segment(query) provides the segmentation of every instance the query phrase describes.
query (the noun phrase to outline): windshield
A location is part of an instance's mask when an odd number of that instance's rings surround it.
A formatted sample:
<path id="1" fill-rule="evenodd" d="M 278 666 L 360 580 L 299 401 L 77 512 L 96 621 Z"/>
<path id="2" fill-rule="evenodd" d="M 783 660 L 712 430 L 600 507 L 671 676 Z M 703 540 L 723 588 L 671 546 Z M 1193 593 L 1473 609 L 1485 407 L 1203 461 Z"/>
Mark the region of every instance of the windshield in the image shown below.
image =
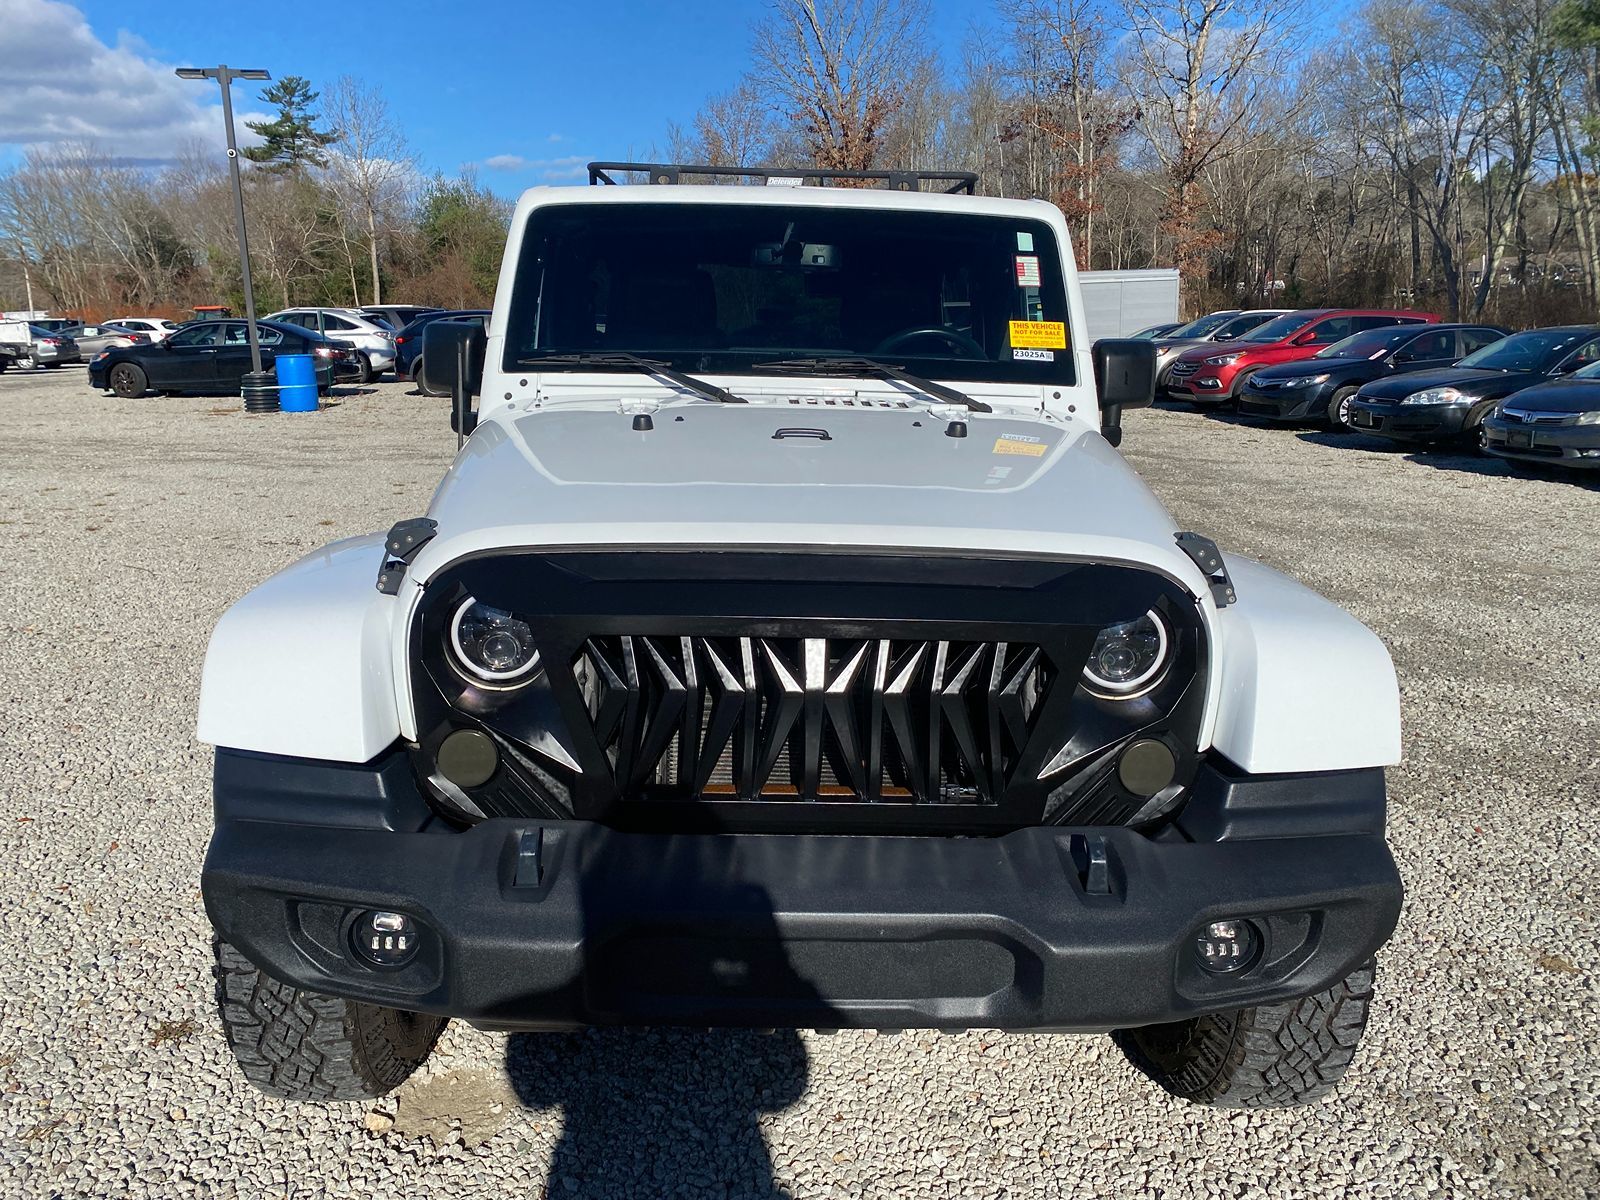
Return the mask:
<path id="1" fill-rule="evenodd" d="M 1280 341 L 1297 332 L 1315 318 L 1322 310 L 1304 310 L 1289 313 L 1268 321 L 1243 336 L 1238 340 L 1255 343 L 1268 343 Z"/>
<path id="2" fill-rule="evenodd" d="M 504 366 L 511 371 L 551 354 L 638 353 L 685 371 L 743 372 L 764 361 L 796 357 L 873 356 L 915 373 L 939 379 L 1048 384 L 1072 383 L 1066 300 L 1057 246 L 1048 224 L 1028 219 L 887 209 L 824 208 L 779 204 L 668 203 L 555 204 L 534 210 L 523 242 L 508 318 Z"/>
<path id="3" fill-rule="evenodd" d="M 1579 341 L 1594 334 L 1592 329 L 1547 329 L 1526 332 L 1508 336 L 1461 359 L 1456 365 L 1460 367 L 1510 371 L 1538 371 L 1552 367 L 1563 353 Z"/>
<path id="4" fill-rule="evenodd" d="M 1248 313 L 1230 318 L 1214 332 L 1214 340 L 1220 341 L 1235 340 L 1255 329 L 1272 319 L 1274 314 Z"/>
<path id="5" fill-rule="evenodd" d="M 1405 343 L 1418 335 L 1415 324 L 1367 331 L 1352 335 L 1319 351 L 1314 357 L 1318 359 L 1351 358 L 1374 358 Z"/>
<path id="6" fill-rule="evenodd" d="M 1208 314 L 1170 331 L 1166 336 L 1173 338 L 1202 338 L 1208 336 L 1236 318 L 1237 311 L 1225 311 L 1218 313 Z"/>

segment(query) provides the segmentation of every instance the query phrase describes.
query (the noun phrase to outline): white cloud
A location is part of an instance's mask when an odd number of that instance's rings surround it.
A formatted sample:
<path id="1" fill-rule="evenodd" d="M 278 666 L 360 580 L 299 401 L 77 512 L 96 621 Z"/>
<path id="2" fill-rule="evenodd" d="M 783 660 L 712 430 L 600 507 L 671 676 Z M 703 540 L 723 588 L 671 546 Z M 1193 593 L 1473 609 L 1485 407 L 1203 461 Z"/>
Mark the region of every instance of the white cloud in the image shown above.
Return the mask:
<path id="1" fill-rule="evenodd" d="M 87 141 L 105 153 L 127 159 L 167 159 L 195 140 L 220 146 L 223 134 L 216 84 L 178 80 L 171 65 L 152 60 L 139 40 L 123 33 L 114 47 L 99 41 L 78 9 L 58 0 L 0 0 L 0 148 Z M 256 140 L 244 128 L 243 104 L 252 94 L 238 89 L 234 94 L 241 143 Z"/>
<path id="2" fill-rule="evenodd" d="M 541 182 L 554 182 L 586 177 L 588 157 L 584 155 L 571 155 L 557 158 L 533 159 L 514 154 L 498 154 L 483 160 L 481 165 L 488 170 L 534 172 Z"/>

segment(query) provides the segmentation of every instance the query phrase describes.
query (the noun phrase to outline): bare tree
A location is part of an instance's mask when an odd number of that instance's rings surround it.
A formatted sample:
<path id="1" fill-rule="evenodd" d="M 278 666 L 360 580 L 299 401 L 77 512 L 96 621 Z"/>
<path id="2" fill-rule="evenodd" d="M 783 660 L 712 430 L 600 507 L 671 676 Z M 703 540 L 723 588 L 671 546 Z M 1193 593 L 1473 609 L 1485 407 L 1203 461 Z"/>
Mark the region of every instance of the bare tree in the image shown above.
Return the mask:
<path id="1" fill-rule="evenodd" d="M 1149 144 L 1160 160 L 1167 178 L 1163 219 L 1178 265 L 1191 285 L 1199 283 L 1217 239 L 1199 229 L 1204 198 L 1199 182 L 1210 165 L 1242 150 L 1246 142 L 1241 136 L 1261 95 L 1274 87 L 1283 61 L 1296 53 L 1301 0 L 1121 0 L 1131 45 L 1125 80 Z"/>
<path id="2" fill-rule="evenodd" d="M 770 105 L 750 80 L 743 80 L 733 90 L 711 97 L 694 119 L 693 126 L 697 143 L 695 156 L 712 166 L 756 166 L 765 160 L 771 140 Z"/>
<path id="3" fill-rule="evenodd" d="M 907 82 L 918 63 L 926 59 L 926 0 L 777 0 L 770 15 L 756 27 L 751 82 L 771 99 L 780 115 L 796 126 L 815 165 L 833 170 L 866 170 L 874 166 L 885 129 L 905 100 Z"/>
<path id="4" fill-rule="evenodd" d="M 346 75 L 329 88 L 325 114 L 336 132 L 327 167 L 337 192 L 364 227 L 371 281 L 371 302 L 378 305 L 382 300 L 379 242 L 380 224 L 402 208 L 416 177 L 416 160 L 379 89 L 363 85 Z"/>

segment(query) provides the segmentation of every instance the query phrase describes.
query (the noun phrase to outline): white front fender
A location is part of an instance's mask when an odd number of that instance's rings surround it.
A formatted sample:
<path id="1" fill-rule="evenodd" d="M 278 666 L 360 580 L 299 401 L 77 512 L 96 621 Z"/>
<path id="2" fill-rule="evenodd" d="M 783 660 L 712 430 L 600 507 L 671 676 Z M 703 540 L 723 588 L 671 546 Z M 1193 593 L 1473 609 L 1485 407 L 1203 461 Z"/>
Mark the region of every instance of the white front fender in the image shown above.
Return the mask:
<path id="1" fill-rule="evenodd" d="M 383 533 L 331 543 L 279 572 L 240 599 L 223 615 L 211 637 L 203 670 L 197 735 L 202 742 L 237 749 L 342 762 L 366 762 L 391 745 L 401 733 L 393 670 L 393 624 L 402 606 L 398 598 L 380 593 L 374 584 L 385 552 Z"/>
<path id="2" fill-rule="evenodd" d="M 1238 602 L 1215 612 L 1216 668 L 1222 676 L 1211 746 L 1234 764 L 1252 774 L 1324 771 L 1391 765 L 1401 760 L 1401 733 L 1398 684 L 1390 656 L 1377 636 L 1345 611 L 1289 577 L 1252 560 L 1226 555 L 1227 567 L 1236 587 Z"/>

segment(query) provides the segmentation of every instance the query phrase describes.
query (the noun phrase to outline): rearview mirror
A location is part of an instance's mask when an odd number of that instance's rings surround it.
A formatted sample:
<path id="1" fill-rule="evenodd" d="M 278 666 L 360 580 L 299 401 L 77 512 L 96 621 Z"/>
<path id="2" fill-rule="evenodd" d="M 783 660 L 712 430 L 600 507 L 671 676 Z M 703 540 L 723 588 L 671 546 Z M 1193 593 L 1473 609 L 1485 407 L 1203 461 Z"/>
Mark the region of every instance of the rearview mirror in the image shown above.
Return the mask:
<path id="1" fill-rule="evenodd" d="M 478 320 L 460 321 L 441 319 L 428 324 L 423 331 L 423 359 L 430 384 L 448 387 L 452 400 L 451 426 L 458 433 L 458 447 L 476 425 L 477 414 L 472 406 L 472 399 L 481 389 L 485 352 L 485 333 Z"/>
<path id="2" fill-rule="evenodd" d="M 1092 346 L 1092 361 L 1101 414 L 1101 432 L 1114 447 L 1120 444 L 1122 431 L 1120 421 L 1122 409 L 1148 407 L 1153 404 L 1156 381 L 1156 349 L 1151 342 L 1134 339 L 1103 339 Z"/>

